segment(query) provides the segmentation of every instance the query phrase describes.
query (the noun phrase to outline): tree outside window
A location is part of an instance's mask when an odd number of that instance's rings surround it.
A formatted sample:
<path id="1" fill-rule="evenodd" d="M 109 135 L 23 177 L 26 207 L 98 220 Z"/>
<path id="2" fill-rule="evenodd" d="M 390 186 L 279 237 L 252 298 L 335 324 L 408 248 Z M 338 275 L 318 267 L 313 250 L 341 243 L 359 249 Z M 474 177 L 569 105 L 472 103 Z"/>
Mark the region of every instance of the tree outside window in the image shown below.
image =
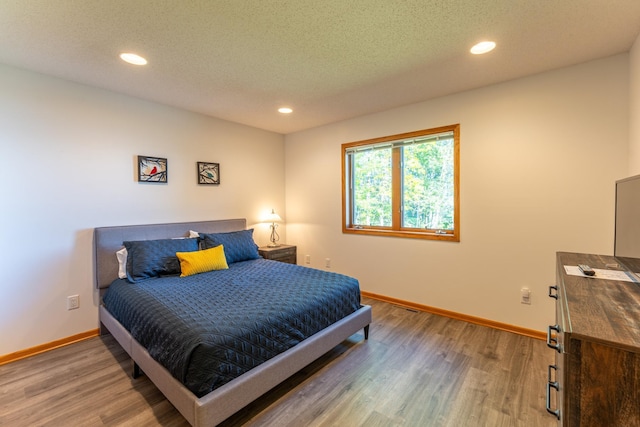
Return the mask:
<path id="1" fill-rule="evenodd" d="M 386 235 L 390 236 L 459 241 L 459 124 L 444 127 L 350 143 L 342 145 L 343 159 L 343 229 L 344 233 Z"/>

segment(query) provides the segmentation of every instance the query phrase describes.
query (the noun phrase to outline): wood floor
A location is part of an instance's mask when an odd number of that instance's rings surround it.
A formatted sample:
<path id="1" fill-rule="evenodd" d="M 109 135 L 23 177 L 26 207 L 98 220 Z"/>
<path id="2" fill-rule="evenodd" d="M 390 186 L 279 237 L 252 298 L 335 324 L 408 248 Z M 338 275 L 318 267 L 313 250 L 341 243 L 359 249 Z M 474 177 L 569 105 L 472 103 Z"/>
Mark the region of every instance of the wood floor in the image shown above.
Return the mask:
<path id="1" fill-rule="evenodd" d="M 542 341 L 421 312 L 415 312 L 383 302 L 365 299 L 373 308 L 373 321 L 369 340 L 365 342 L 360 332 L 311 365 L 224 422 L 222 426 L 365 426 L 369 427 L 386 426 L 511 426 L 542 427 L 555 425 L 554 418 L 545 411 L 545 386 L 547 367 L 553 360 L 553 353 Z M 0 367 L 0 426 L 188 426 L 187 422 L 144 376 L 136 380 L 130 379 L 131 361 L 110 335 L 91 339 Z"/>

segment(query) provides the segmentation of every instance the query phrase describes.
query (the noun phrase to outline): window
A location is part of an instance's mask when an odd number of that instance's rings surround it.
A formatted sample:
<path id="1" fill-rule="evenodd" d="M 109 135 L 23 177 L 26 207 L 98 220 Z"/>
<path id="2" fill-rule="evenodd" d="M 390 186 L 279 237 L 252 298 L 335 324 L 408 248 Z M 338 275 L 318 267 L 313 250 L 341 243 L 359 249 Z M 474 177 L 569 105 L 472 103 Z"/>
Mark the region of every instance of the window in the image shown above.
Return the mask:
<path id="1" fill-rule="evenodd" d="M 343 233 L 367 234 L 454 241 L 460 241 L 459 218 L 459 124 L 444 127 L 343 144 L 342 148 L 343 166 Z"/>

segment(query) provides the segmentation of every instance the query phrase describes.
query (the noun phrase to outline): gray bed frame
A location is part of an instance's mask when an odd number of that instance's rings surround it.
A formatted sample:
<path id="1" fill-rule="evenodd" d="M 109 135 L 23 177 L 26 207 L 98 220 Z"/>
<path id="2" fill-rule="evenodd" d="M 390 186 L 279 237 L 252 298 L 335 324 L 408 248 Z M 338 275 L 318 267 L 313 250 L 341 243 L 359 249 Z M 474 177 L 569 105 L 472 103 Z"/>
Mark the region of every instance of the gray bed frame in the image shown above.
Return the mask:
<path id="1" fill-rule="evenodd" d="M 138 366 L 185 418 L 192 426 L 215 426 L 229 417 L 363 328 L 365 339 L 368 338 L 368 329 L 372 319 L 371 308 L 363 305 L 359 310 L 241 376 L 200 398 L 196 396 L 171 375 L 165 368 L 154 360 L 149 354 L 100 303 L 99 312 L 101 334 L 111 333 L 133 360 L 134 366 Z M 122 241 L 161 239 L 187 236 L 190 230 L 206 233 L 246 230 L 246 219 L 229 219 L 212 221 L 105 227 L 95 228 L 94 235 L 96 285 L 102 297 L 110 283 L 118 277 L 118 263 L 114 253 L 122 247 Z"/>

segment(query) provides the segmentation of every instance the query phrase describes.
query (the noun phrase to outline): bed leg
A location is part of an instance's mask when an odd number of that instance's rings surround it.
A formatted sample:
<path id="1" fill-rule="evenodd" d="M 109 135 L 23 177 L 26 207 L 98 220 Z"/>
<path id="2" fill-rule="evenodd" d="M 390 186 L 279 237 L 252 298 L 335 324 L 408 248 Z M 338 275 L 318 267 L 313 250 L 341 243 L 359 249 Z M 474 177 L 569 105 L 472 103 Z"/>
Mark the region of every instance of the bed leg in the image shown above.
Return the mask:
<path id="1" fill-rule="evenodd" d="M 141 376 L 141 372 L 139 365 L 135 362 L 133 362 L 133 367 L 132 378 L 135 379 L 136 379 Z"/>
<path id="2" fill-rule="evenodd" d="M 369 329 L 370 325 L 366 325 L 364 328 L 364 336 L 365 340 L 368 340 L 369 334 Z"/>

